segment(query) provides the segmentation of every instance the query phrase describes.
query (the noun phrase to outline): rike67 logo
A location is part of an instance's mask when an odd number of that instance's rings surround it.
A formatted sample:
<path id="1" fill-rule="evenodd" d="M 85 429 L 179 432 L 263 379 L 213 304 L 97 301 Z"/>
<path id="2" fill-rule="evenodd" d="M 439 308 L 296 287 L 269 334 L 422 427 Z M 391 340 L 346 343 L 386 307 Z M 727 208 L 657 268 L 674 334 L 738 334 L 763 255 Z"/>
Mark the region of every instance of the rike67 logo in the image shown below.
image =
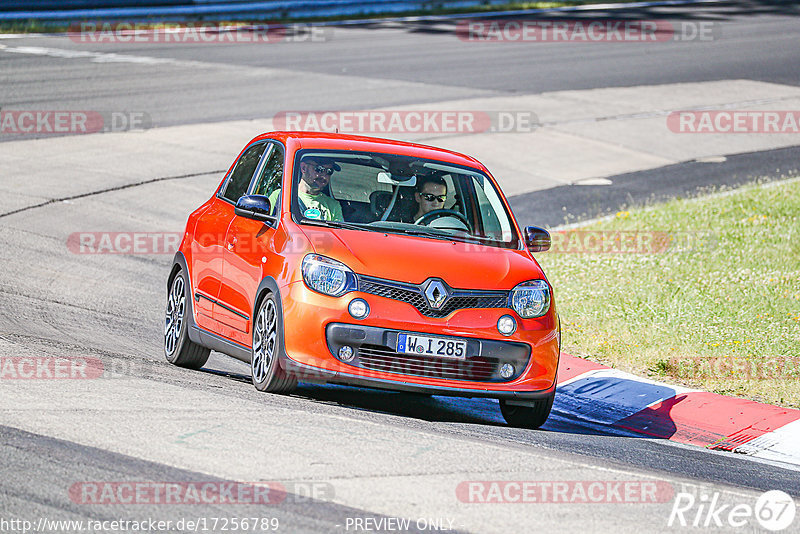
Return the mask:
<path id="1" fill-rule="evenodd" d="M 716 492 L 712 495 L 704 494 L 697 496 L 691 493 L 680 492 L 676 496 L 668 521 L 668 526 L 707 528 L 729 528 L 754 527 L 756 521 L 761 528 L 775 532 L 787 529 L 794 521 L 796 513 L 796 506 L 791 496 L 781 490 L 772 490 L 761 495 L 753 505 L 746 503 L 721 503 L 720 493 Z"/>

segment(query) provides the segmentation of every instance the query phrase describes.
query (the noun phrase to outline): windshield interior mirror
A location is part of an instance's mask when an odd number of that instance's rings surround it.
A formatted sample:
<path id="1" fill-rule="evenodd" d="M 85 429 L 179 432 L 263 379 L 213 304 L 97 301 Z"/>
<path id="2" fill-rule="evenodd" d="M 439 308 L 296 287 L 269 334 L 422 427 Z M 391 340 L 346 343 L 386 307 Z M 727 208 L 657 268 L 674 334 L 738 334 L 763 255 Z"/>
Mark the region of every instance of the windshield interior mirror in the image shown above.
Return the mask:
<path id="1" fill-rule="evenodd" d="M 409 187 L 416 185 L 416 176 L 405 176 L 393 175 L 388 172 L 378 172 L 377 179 L 379 183 Z"/>

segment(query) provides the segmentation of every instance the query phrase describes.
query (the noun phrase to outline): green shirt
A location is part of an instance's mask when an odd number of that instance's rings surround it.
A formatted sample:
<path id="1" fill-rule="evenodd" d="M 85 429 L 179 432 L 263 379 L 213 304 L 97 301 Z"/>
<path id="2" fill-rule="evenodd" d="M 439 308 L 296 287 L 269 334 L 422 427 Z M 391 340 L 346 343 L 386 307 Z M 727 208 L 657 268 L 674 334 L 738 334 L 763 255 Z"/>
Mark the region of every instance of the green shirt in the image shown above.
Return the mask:
<path id="1" fill-rule="evenodd" d="M 298 192 L 298 197 L 305 207 L 305 211 L 304 216 L 308 218 L 315 218 L 323 220 L 331 220 L 342 221 L 343 217 L 341 205 L 338 201 L 324 194 L 311 195 L 306 193 Z M 319 217 L 314 217 L 314 212 L 311 210 L 317 210 L 321 213 Z M 312 211 L 312 213 L 307 212 Z"/>
<path id="2" fill-rule="evenodd" d="M 298 192 L 298 196 L 306 210 L 315 209 L 320 212 L 320 216 L 316 218 L 323 220 L 334 220 L 343 221 L 343 216 L 341 206 L 339 202 L 332 198 L 324 194 L 311 195 L 306 193 Z M 280 197 L 281 189 L 277 189 L 268 196 L 273 214 L 276 213 L 275 207 L 280 202 Z M 307 216 L 307 218 L 315 218 Z"/>
<path id="3" fill-rule="evenodd" d="M 271 193 L 268 198 L 270 205 L 272 214 L 279 215 L 276 210 L 276 206 L 280 201 L 280 196 L 282 189 L 278 188 Z"/>

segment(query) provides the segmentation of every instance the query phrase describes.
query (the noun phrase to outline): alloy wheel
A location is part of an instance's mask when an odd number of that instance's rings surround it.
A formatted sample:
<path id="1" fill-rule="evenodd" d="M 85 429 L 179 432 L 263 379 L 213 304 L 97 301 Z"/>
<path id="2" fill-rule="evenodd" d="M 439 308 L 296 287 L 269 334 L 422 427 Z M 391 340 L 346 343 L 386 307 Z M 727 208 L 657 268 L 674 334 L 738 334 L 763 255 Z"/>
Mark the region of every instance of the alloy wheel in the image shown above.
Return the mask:
<path id="1" fill-rule="evenodd" d="M 266 298 L 259 311 L 256 322 L 254 333 L 252 367 L 253 379 L 259 383 L 263 383 L 267 378 L 270 366 L 275 355 L 275 351 L 277 338 L 277 312 L 275 303 L 272 299 Z"/>
<path id="2" fill-rule="evenodd" d="M 165 315 L 165 325 L 164 329 L 165 343 L 165 350 L 168 355 L 173 355 L 179 344 L 186 306 L 183 276 L 177 275 L 174 280 L 169 295 Z"/>

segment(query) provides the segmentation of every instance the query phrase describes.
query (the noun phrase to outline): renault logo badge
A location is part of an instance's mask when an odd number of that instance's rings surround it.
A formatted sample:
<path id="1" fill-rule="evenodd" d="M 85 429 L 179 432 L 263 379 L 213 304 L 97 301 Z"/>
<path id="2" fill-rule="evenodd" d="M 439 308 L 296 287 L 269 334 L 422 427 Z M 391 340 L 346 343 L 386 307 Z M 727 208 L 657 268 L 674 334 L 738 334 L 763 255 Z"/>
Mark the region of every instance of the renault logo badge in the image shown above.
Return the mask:
<path id="1" fill-rule="evenodd" d="M 438 310 L 444 305 L 450 296 L 451 292 L 445 283 L 439 279 L 430 279 L 423 284 L 423 293 L 430 307 L 430 308 Z"/>

